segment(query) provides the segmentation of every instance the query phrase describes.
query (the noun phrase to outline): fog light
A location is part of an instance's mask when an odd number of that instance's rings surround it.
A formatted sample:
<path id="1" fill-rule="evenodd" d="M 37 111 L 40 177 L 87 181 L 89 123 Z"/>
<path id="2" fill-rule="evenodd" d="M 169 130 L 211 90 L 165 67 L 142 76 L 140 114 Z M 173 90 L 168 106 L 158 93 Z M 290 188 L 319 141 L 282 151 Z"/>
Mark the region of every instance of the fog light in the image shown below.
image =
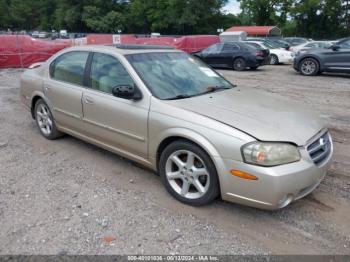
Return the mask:
<path id="1" fill-rule="evenodd" d="M 235 176 L 243 179 L 252 180 L 257 180 L 259 179 L 255 176 L 239 170 L 231 170 L 230 173 Z"/>

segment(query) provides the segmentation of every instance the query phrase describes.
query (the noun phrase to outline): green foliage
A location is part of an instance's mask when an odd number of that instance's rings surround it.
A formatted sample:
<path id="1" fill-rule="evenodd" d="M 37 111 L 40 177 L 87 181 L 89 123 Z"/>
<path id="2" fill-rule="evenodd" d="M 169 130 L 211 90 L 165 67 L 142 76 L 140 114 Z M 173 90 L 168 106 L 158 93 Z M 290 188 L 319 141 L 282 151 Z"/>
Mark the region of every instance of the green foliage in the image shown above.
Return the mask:
<path id="1" fill-rule="evenodd" d="M 9 28 L 13 30 L 55 30 L 66 29 L 72 32 L 82 32 L 115 33 L 121 30 L 124 33 L 145 33 L 158 32 L 162 34 L 215 34 L 218 28 L 226 29 L 234 25 L 278 25 L 282 30 L 284 35 L 290 36 L 295 35 L 317 38 L 336 38 L 350 34 L 350 0 L 238 0 L 241 6 L 242 12 L 237 15 L 223 13 L 222 8 L 230 0 L 0 0 L 0 29 L 5 30 Z"/>
<path id="2" fill-rule="evenodd" d="M 243 24 L 266 25 L 278 25 L 282 30 L 284 35 L 289 36 L 303 36 L 313 38 L 335 38 L 350 34 L 349 17 L 349 11 L 347 11 L 346 6 L 350 6 L 350 1 L 346 0 L 265 0 L 238 0 L 241 5 L 242 12 L 239 16 Z"/>

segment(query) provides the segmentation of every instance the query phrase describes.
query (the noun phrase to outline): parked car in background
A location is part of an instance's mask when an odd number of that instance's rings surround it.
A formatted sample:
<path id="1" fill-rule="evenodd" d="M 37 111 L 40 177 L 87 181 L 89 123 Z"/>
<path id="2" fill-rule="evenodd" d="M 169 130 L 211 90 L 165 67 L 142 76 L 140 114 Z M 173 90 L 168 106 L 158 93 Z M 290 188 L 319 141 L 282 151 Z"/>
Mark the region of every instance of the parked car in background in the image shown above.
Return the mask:
<path id="1" fill-rule="evenodd" d="M 320 183 L 324 177 L 333 152 L 331 136 L 320 119 L 306 109 L 249 88 L 236 88 L 204 63 L 181 51 L 167 48 L 144 46 L 82 46 L 65 49 L 56 54 L 41 66 L 24 72 L 21 78 L 21 99 L 32 115 L 42 136 L 48 139 L 55 139 L 66 133 L 133 160 L 150 168 L 160 174 L 161 179 L 169 193 L 181 202 L 196 206 L 208 204 L 219 196 L 224 200 L 266 209 L 282 208 L 312 192 Z"/>
<path id="2" fill-rule="evenodd" d="M 48 36 L 50 35 L 46 32 L 42 32 L 44 31 L 41 32 L 38 34 L 38 38 L 43 39 L 50 37 Z"/>
<path id="3" fill-rule="evenodd" d="M 290 43 L 289 43 L 286 41 L 282 39 L 278 38 L 268 38 L 268 40 L 274 43 L 287 50 L 289 50 L 291 46 Z"/>
<path id="4" fill-rule="evenodd" d="M 34 31 L 29 34 L 34 38 L 39 38 L 39 33 L 40 35 L 39 31 Z"/>
<path id="5" fill-rule="evenodd" d="M 246 43 L 257 48 L 268 49 L 270 53 L 270 64 L 275 65 L 282 63 L 282 64 L 287 63 L 291 64 L 292 63 L 294 58 L 294 54 L 291 52 L 284 49 L 278 47 L 278 45 L 273 45 L 267 42 L 254 41 L 250 41 Z"/>
<path id="6" fill-rule="evenodd" d="M 287 37 L 282 39 L 286 41 L 292 46 L 294 46 L 302 44 L 309 42 L 310 42 L 310 40 L 305 38 L 299 37 Z"/>
<path id="7" fill-rule="evenodd" d="M 255 37 L 250 37 L 245 40 L 246 41 L 257 41 L 270 44 L 276 46 L 277 48 L 281 48 L 286 49 L 288 50 L 290 46 L 287 42 L 283 42 L 285 43 L 276 40 L 276 39 L 271 38 Z"/>
<path id="8" fill-rule="evenodd" d="M 350 73 L 350 38 L 346 38 L 338 42 L 332 46 L 328 48 L 318 49 L 309 49 L 304 53 L 300 54 L 295 58 L 294 63 L 294 69 L 302 74 L 307 76 L 311 76 L 316 75 L 323 72 L 329 72 Z"/>
<path id="9" fill-rule="evenodd" d="M 237 42 L 228 42 L 215 44 L 199 52 L 193 53 L 193 55 L 199 58 L 206 63 L 213 67 L 218 68 L 233 68 L 234 70 L 241 71 L 245 70 L 249 68 L 253 70 L 257 69 L 260 66 L 267 64 L 269 61 L 269 50 L 259 50 L 243 42 L 235 41 Z"/>
<path id="10" fill-rule="evenodd" d="M 328 48 L 333 45 L 332 44 L 330 41 L 312 41 L 314 42 L 309 42 L 301 44 L 296 46 L 292 46 L 290 49 L 290 51 L 294 52 L 296 55 L 299 51 L 309 49 L 324 48 Z"/>

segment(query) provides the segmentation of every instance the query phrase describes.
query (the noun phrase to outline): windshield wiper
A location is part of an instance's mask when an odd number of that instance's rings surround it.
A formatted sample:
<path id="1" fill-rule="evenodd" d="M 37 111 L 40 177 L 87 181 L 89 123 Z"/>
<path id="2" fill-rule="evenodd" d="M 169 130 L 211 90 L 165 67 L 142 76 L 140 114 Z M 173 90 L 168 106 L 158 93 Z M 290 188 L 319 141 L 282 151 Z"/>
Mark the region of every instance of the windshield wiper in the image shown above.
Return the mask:
<path id="1" fill-rule="evenodd" d="M 209 86 L 211 87 L 207 87 L 207 91 L 206 91 L 202 93 L 198 95 L 201 95 L 211 93 L 218 92 L 216 91 L 231 89 L 230 87 L 220 86 Z"/>
<path id="2" fill-rule="evenodd" d="M 192 95 L 177 95 L 177 96 L 169 98 L 163 99 L 166 100 L 171 100 L 184 99 L 189 98 L 194 96 Z"/>
<path id="3" fill-rule="evenodd" d="M 184 99 L 199 96 L 210 93 L 213 93 L 222 90 L 231 89 L 231 87 L 219 86 L 209 86 L 211 87 L 207 87 L 207 91 L 200 93 L 192 95 L 178 95 L 174 97 L 170 98 L 163 99 L 166 100 L 171 100 Z"/>

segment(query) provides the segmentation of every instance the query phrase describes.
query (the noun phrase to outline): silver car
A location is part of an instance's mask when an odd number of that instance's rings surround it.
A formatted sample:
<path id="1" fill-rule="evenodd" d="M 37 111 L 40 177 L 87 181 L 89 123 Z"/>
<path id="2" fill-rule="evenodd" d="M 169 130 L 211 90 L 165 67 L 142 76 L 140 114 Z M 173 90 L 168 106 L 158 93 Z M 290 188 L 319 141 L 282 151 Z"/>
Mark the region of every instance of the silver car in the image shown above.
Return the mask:
<path id="1" fill-rule="evenodd" d="M 42 135 L 48 139 L 55 139 L 66 133 L 138 162 L 158 172 L 168 192 L 181 202 L 192 205 L 206 205 L 218 197 L 228 201 L 265 209 L 279 209 L 313 191 L 324 177 L 332 155 L 333 148 L 331 136 L 317 117 L 300 107 L 280 101 L 248 88 L 241 89 L 234 86 L 202 62 L 184 52 L 163 47 L 149 46 L 83 46 L 66 49 L 56 54 L 38 68 L 25 70 L 21 78 L 21 99 L 31 113 Z"/>

